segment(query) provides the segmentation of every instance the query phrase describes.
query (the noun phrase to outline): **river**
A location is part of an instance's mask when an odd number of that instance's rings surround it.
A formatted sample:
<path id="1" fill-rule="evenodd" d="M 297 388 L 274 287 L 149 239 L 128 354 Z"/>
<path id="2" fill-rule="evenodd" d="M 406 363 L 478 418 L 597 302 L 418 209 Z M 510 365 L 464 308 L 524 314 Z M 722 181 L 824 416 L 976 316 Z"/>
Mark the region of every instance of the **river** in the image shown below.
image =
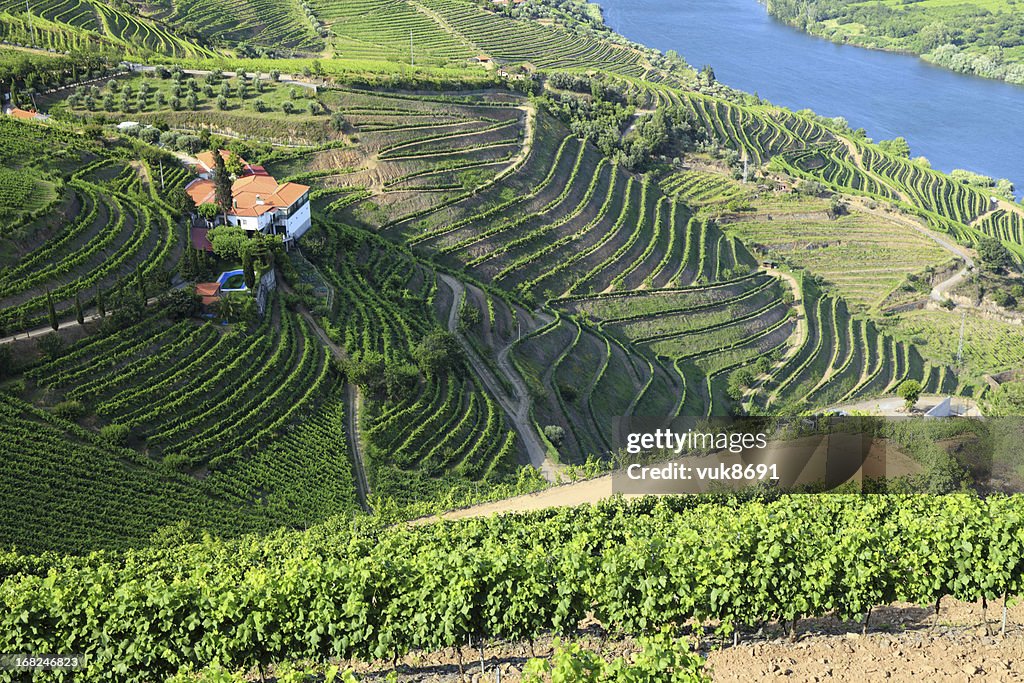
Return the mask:
<path id="1" fill-rule="evenodd" d="M 853 128 L 864 128 L 874 140 L 903 136 L 909 141 L 912 156 L 926 156 L 935 168 L 945 171 L 961 168 L 1013 181 L 1019 195 L 1024 186 L 1024 87 L 955 73 L 929 64 L 916 57 L 836 44 L 806 34 L 771 18 L 758 0 L 596 0 L 604 11 L 606 23 L 627 38 L 664 51 L 673 49 L 697 68 L 710 63 L 719 81 L 795 110 L 809 108 L 825 116 L 844 116 Z"/>

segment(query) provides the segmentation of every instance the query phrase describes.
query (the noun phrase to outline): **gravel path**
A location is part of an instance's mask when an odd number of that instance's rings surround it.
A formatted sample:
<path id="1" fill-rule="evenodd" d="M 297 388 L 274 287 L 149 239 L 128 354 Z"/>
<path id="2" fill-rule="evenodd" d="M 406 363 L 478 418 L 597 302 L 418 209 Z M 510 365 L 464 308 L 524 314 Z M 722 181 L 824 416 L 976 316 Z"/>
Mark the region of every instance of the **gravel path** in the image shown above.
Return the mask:
<path id="1" fill-rule="evenodd" d="M 454 277 L 446 274 L 440 274 L 441 279 L 452 289 L 453 295 L 448 322 L 448 330 L 456 336 L 474 370 L 502 408 L 514 426 L 525 444 L 532 465 L 541 472 L 548 481 L 555 481 L 557 468 L 548 456 L 546 448 L 536 431 L 530 413 L 530 399 L 525 383 L 512 366 L 508 358 L 510 347 L 506 347 L 499 352 L 497 362 L 499 370 L 514 390 L 513 395 L 509 396 L 502 385 L 487 366 L 476 354 L 475 350 L 458 332 L 458 313 L 465 289 L 464 285 Z"/>

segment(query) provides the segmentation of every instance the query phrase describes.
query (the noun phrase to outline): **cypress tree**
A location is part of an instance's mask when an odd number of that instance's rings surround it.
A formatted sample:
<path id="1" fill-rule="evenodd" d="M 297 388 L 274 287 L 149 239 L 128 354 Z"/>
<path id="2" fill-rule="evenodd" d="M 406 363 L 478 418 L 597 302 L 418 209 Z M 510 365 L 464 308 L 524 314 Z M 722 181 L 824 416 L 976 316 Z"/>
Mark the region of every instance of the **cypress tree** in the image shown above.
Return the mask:
<path id="1" fill-rule="evenodd" d="M 76 319 L 79 325 L 84 325 L 84 314 L 80 298 L 80 294 L 76 290 L 75 297 L 75 305 Z"/>
<path id="2" fill-rule="evenodd" d="M 51 292 L 48 289 L 46 293 L 47 297 L 48 314 L 50 325 L 54 331 L 58 330 L 59 326 Z"/>
<path id="3" fill-rule="evenodd" d="M 255 287 L 255 273 L 252 254 L 247 250 L 245 250 L 242 255 L 242 266 L 246 287 L 251 290 Z"/>
<path id="4" fill-rule="evenodd" d="M 215 201 L 217 205 L 225 215 L 232 207 L 231 180 L 223 157 L 218 149 L 212 150 L 214 162 Z"/>
<path id="5" fill-rule="evenodd" d="M 96 297 L 96 301 L 98 310 L 101 318 L 105 318 L 106 315 L 105 298 L 104 294 L 102 290 L 97 290 Z"/>

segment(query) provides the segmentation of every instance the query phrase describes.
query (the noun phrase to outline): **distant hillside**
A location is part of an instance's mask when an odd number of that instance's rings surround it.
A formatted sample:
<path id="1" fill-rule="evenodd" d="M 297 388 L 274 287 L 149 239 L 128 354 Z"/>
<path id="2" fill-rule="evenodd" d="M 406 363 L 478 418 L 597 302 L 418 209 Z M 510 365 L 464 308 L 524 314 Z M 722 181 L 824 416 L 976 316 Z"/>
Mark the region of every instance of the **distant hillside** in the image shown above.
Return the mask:
<path id="1" fill-rule="evenodd" d="M 910 2 L 903 0 L 883 0 L 879 2 L 863 2 L 859 0 L 761 0 L 772 15 L 807 32 L 841 42 L 879 49 L 908 52 L 921 55 L 927 60 L 955 71 L 1024 84 L 1024 17 L 1014 0 L 929 0 Z"/>

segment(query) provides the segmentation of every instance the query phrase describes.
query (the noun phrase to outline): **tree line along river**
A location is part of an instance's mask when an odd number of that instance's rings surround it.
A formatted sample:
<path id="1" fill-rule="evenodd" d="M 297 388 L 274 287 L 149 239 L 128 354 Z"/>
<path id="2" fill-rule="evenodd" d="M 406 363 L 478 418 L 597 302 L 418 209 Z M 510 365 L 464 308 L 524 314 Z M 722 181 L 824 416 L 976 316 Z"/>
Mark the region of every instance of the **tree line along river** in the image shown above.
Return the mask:
<path id="1" fill-rule="evenodd" d="M 695 67 L 711 64 L 719 81 L 795 110 L 809 108 L 824 116 L 844 116 L 853 128 L 864 128 L 874 140 L 904 136 L 910 144 L 912 156 L 926 156 L 935 168 L 947 172 L 957 167 L 1013 181 L 1019 196 L 1024 186 L 1024 87 L 960 74 L 930 65 L 915 56 L 875 51 L 848 45 L 838 45 L 801 32 L 771 18 L 758 0 L 598 0 L 609 26 L 628 38 L 663 51 L 675 50 Z"/>

